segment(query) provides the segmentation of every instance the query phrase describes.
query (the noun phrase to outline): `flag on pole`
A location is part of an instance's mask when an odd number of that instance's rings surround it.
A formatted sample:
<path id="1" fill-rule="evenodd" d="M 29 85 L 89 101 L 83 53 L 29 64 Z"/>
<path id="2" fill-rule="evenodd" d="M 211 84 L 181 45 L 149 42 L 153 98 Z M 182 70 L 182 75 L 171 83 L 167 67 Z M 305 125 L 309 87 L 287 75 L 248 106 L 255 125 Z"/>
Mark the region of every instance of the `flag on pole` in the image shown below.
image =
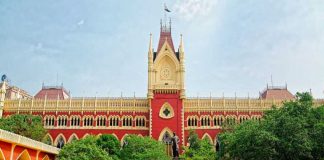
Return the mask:
<path id="1" fill-rule="evenodd" d="M 164 10 L 167 12 L 171 12 L 167 7 L 165 3 L 164 5 Z"/>

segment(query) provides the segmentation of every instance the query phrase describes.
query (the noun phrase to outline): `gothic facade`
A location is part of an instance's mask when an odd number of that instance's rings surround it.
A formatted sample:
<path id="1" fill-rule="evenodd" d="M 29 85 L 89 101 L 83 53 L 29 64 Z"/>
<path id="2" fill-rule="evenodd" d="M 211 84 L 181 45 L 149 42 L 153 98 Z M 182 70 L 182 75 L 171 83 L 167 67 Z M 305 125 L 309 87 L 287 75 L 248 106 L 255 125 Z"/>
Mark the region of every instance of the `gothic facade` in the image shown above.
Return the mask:
<path id="1" fill-rule="evenodd" d="M 188 135 L 190 130 L 195 130 L 200 138 L 207 138 L 211 144 L 216 145 L 217 141 L 217 136 L 222 130 L 223 123 L 241 123 L 249 119 L 259 120 L 265 110 L 269 110 L 274 105 L 280 106 L 283 101 L 295 98 L 286 88 L 269 87 L 257 98 L 235 98 L 218 97 L 190 98 L 186 97 L 185 80 L 185 54 L 183 38 L 180 36 L 180 46 L 175 50 L 171 34 L 171 25 L 161 25 L 160 36 L 157 50 L 153 51 L 152 34 L 150 38 L 148 53 L 148 86 L 147 97 L 140 98 L 136 97 L 126 97 L 104 98 L 93 97 L 91 98 L 72 98 L 66 90 L 62 87 L 44 87 L 35 97 L 10 99 L 5 97 L 7 90 L 6 86 L 7 81 L 3 81 L 0 93 L 0 116 L 9 116 L 13 114 L 32 114 L 41 116 L 45 127 L 49 132 L 47 137 L 52 145 L 61 147 L 75 139 L 79 139 L 89 135 L 114 134 L 119 140 L 123 141 L 124 137 L 130 134 L 134 134 L 144 136 L 149 136 L 160 141 L 168 141 L 168 138 L 175 133 L 179 136 L 181 145 L 188 145 Z M 323 100 L 315 100 L 316 105 L 324 104 Z"/>

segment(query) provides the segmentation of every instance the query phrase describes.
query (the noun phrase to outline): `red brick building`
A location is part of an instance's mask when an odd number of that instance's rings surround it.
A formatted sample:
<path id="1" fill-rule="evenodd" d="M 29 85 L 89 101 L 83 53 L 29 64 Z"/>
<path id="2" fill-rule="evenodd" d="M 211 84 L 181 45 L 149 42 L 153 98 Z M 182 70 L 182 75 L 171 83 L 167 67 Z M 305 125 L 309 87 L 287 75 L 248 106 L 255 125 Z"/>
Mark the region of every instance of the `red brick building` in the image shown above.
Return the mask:
<path id="1" fill-rule="evenodd" d="M 104 98 L 93 97 L 91 98 L 76 98 L 70 97 L 69 93 L 62 87 L 44 87 L 38 92 L 34 98 L 28 99 L 5 99 L 2 95 L 6 93 L 6 89 L 3 86 L 0 92 L 1 97 L 0 106 L 0 116 L 8 116 L 12 114 L 31 114 L 43 116 L 44 126 L 50 131 L 46 138 L 50 141 L 52 145 L 60 147 L 74 139 L 79 139 L 89 135 L 112 134 L 116 136 L 119 140 L 123 141 L 124 137 L 130 134 L 134 134 L 144 136 L 149 136 L 157 140 L 167 142 L 169 137 L 175 132 L 179 136 L 181 145 L 187 145 L 189 130 L 194 129 L 198 134 L 200 138 L 208 138 L 211 144 L 216 145 L 217 141 L 217 134 L 221 131 L 223 123 L 241 123 L 248 119 L 253 119 L 257 120 L 261 118 L 263 111 L 270 109 L 272 105 L 281 105 L 284 100 L 290 100 L 295 97 L 286 88 L 267 88 L 259 97 L 253 98 L 235 98 L 218 97 L 190 98 L 186 97 L 185 82 L 185 55 L 183 38 L 180 35 L 180 46 L 175 50 L 173 40 L 171 34 L 171 26 L 166 24 L 161 24 L 160 37 L 156 51 L 153 50 L 152 34 L 150 39 L 148 53 L 148 90 L 147 97 L 126 97 Z M 315 104 L 323 104 L 323 101 L 317 100 Z"/>

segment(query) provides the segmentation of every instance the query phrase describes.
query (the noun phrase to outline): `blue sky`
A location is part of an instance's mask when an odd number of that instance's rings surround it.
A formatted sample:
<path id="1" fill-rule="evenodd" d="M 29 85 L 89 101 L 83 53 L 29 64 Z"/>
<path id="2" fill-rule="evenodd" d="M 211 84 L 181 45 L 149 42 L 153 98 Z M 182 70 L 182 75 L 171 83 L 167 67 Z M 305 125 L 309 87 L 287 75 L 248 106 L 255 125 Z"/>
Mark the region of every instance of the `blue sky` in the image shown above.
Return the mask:
<path id="1" fill-rule="evenodd" d="M 160 20 L 163 16 L 163 5 L 165 1 L 171 10 L 173 42 L 178 46 L 181 32 L 184 36 L 186 64 L 186 91 L 188 96 L 209 96 L 210 92 L 214 96 L 221 96 L 234 97 L 235 93 L 240 97 L 244 97 L 248 95 L 257 97 L 259 92 L 263 90 L 270 81 L 272 75 L 274 85 L 283 85 L 288 84 L 288 89 L 293 93 L 300 91 L 307 91 L 311 88 L 314 96 L 318 98 L 324 98 L 324 0 L 285 0 L 281 1 L 267 0 L 260 1 L 254 0 L 182 0 L 148 1 L 141 0 L 127 1 L 97 1 L 75 0 L 64 1 L 50 0 L 0 0 L 0 53 L 1 61 L 0 74 L 6 73 L 13 85 L 19 86 L 34 95 L 41 87 L 43 82 L 47 85 L 54 85 L 64 83 L 65 88 L 71 91 L 72 96 L 119 96 L 122 91 L 124 96 L 133 96 L 134 91 L 139 96 L 146 97 L 147 81 L 147 56 L 149 37 L 149 32 L 153 34 L 153 42 L 156 49 L 158 41 Z"/>

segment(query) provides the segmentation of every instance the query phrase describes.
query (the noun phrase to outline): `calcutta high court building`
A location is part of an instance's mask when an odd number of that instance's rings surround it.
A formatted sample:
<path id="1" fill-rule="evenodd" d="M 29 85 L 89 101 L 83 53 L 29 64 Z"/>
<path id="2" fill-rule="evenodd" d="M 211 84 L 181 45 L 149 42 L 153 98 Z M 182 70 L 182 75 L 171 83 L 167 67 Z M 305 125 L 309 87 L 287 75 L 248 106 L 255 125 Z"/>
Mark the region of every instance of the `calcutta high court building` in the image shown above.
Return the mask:
<path id="1" fill-rule="evenodd" d="M 280 106 L 284 101 L 294 99 L 294 95 L 289 92 L 286 86 L 282 87 L 268 86 L 261 92 L 259 97 L 236 98 L 216 97 L 190 98 L 186 97 L 185 78 L 185 55 L 184 44 L 182 36 L 179 37 L 180 40 L 179 47 L 175 48 L 171 34 L 171 23 L 161 23 L 160 34 L 157 50 L 153 50 L 152 34 L 150 37 L 148 52 L 148 74 L 147 97 L 120 97 L 100 98 L 96 97 L 84 98 L 72 98 L 63 86 L 44 86 L 35 96 L 31 96 L 25 91 L 9 84 L 4 80 L 0 85 L 0 117 L 5 117 L 14 114 L 30 114 L 42 116 L 44 126 L 49 132 L 45 137 L 51 145 L 59 147 L 76 139 L 80 139 L 89 135 L 111 134 L 115 136 L 122 142 L 127 135 L 132 134 L 143 136 L 148 136 L 160 141 L 168 142 L 171 136 L 175 133 L 179 136 L 180 140 L 179 145 L 188 145 L 188 135 L 190 130 L 195 130 L 200 138 L 207 138 L 212 145 L 217 145 L 217 136 L 221 131 L 224 123 L 241 123 L 247 119 L 259 120 L 262 116 L 264 111 L 270 109 L 274 105 Z M 315 100 L 316 105 L 324 104 L 323 100 Z"/>

